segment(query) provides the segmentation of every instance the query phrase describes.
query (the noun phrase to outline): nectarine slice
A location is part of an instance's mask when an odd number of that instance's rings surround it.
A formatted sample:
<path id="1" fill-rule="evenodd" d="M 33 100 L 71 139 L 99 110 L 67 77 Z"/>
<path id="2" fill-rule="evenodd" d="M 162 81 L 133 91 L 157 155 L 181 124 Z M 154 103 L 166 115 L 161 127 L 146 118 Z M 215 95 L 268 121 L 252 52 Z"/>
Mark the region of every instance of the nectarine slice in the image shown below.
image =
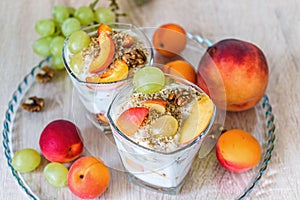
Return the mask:
<path id="1" fill-rule="evenodd" d="M 109 33 L 113 31 L 112 28 L 105 24 L 100 24 L 97 30 L 98 34 L 99 35 L 104 32 Z"/>
<path id="2" fill-rule="evenodd" d="M 129 136 L 132 136 L 139 128 L 142 124 L 144 120 L 148 114 L 149 113 L 149 109 L 144 107 L 134 107 L 126 110 L 119 116 L 116 122 L 118 128 L 125 134 Z"/>
<path id="3" fill-rule="evenodd" d="M 120 60 L 116 60 L 116 61 L 111 69 L 107 70 L 107 71 L 100 75 L 100 82 L 112 82 L 125 79 L 127 78 L 129 69 L 127 64 L 124 61 Z"/>
<path id="4" fill-rule="evenodd" d="M 98 56 L 94 58 L 90 65 L 89 70 L 90 73 L 97 73 L 107 68 L 111 63 L 114 57 L 115 49 L 114 43 L 110 36 L 104 32 L 98 36 L 98 40 L 100 47 L 100 52 Z"/>
<path id="5" fill-rule="evenodd" d="M 166 101 L 158 99 L 150 99 L 152 100 L 148 100 L 142 103 L 142 105 L 151 109 L 153 109 L 161 113 L 164 113 L 165 111 L 166 105 Z"/>
<path id="6" fill-rule="evenodd" d="M 208 125 L 211 119 L 214 112 L 215 107 L 212 101 L 207 95 L 203 94 L 202 95 L 200 99 L 201 100 L 196 101 L 192 107 L 191 109 L 190 116 L 184 121 L 181 129 L 180 130 L 180 138 L 179 140 L 181 144 L 184 144 L 190 142 L 201 134 L 205 129 Z"/>
<path id="7" fill-rule="evenodd" d="M 98 74 L 86 77 L 86 82 L 93 83 L 106 83 L 113 82 L 125 79 L 127 78 L 129 70 L 128 66 L 124 61 L 118 60 L 114 63 L 114 66 L 110 69 L 101 74 L 98 75 Z"/>

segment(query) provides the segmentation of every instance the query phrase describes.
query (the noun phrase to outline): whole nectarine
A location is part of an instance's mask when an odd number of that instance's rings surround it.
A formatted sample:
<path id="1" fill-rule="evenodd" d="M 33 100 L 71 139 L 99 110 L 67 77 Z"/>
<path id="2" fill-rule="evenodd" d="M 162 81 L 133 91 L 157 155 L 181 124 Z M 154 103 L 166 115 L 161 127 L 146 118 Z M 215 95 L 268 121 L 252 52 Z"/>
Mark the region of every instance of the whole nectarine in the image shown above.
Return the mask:
<path id="1" fill-rule="evenodd" d="M 207 50 L 201 59 L 199 64 L 197 76 L 197 84 L 207 93 L 208 93 L 218 107 L 230 111 L 240 111 L 249 109 L 255 106 L 263 96 L 267 87 L 269 74 L 266 57 L 260 48 L 251 43 L 245 41 L 234 39 L 226 39 L 218 42 L 207 49 Z"/>
<path id="2" fill-rule="evenodd" d="M 76 125 L 70 121 L 61 119 L 55 120 L 49 123 L 43 130 L 40 136 L 39 141 L 40 148 L 42 153 L 48 161 L 57 162 L 63 162 L 61 163 L 69 162 L 77 158 L 82 152 L 84 146 L 80 136 L 80 131 Z"/>

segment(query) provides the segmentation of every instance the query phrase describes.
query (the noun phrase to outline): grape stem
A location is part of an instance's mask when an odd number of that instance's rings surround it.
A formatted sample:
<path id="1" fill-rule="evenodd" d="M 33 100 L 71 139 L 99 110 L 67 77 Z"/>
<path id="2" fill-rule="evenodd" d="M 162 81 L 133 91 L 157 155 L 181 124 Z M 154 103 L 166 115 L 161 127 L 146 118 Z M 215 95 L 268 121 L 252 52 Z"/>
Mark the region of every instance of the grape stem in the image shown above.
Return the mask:
<path id="1" fill-rule="evenodd" d="M 129 15 L 126 13 L 118 13 L 117 11 L 119 10 L 119 6 L 117 2 L 117 0 L 110 0 L 110 2 L 109 6 L 111 10 L 115 13 L 116 21 L 117 22 L 119 21 L 119 17 L 125 17 Z M 90 4 L 90 8 L 93 10 L 95 10 L 95 8 L 97 4 L 100 1 L 98 0 L 93 0 L 95 1 Z"/>
<path id="2" fill-rule="evenodd" d="M 100 1 L 99 0 L 95 0 L 94 2 L 90 4 L 90 8 L 93 10 L 95 10 L 95 8 L 96 4 Z"/>

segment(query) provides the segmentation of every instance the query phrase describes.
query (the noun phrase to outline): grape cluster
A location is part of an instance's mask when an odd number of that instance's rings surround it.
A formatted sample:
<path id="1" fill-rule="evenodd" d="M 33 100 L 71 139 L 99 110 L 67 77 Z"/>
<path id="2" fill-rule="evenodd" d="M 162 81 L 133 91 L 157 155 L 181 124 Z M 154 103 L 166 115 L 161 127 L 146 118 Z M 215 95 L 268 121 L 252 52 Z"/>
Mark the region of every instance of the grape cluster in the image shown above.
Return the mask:
<path id="1" fill-rule="evenodd" d="M 62 57 L 62 50 L 64 43 L 65 38 L 69 36 L 74 32 L 80 30 L 82 27 L 100 23 L 109 23 L 117 21 L 119 16 L 125 16 L 125 14 L 120 14 L 116 12 L 119 8 L 115 0 L 111 0 L 110 6 L 106 7 L 99 7 L 95 8 L 97 3 L 100 0 L 95 0 L 91 5 L 87 6 L 81 6 L 76 9 L 74 7 L 70 7 L 59 5 L 53 7 L 52 12 L 52 19 L 42 19 L 37 21 L 35 25 L 35 31 L 41 36 L 33 43 L 33 49 L 36 54 L 43 57 L 51 56 L 52 67 L 56 69 L 63 69 L 64 67 Z"/>

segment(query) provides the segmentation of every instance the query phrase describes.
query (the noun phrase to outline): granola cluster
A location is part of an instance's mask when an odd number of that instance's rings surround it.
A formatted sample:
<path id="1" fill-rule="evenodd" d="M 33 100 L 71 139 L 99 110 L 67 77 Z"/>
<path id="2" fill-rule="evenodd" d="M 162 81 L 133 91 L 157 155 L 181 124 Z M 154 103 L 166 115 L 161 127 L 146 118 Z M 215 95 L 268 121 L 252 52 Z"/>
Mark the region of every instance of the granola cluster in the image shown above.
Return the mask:
<path id="1" fill-rule="evenodd" d="M 113 61 L 111 64 L 111 68 L 113 65 L 114 61 L 118 60 L 122 60 L 131 68 L 142 66 L 147 63 L 147 58 L 149 55 L 149 50 L 147 50 L 144 46 L 143 42 L 141 41 L 136 37 L 132 36 L 129 34 L 125 32 L 117 31 L 112 31 L 110 34 L 115 46 L 115 52 Z M 92 37 L 91 35 L 91 41 L 88 48 L 87 48 L 82 51 L 82 55 L 84 58 L 88 56 L 92 58 L 94 58 L 98 56 L 101 50 L 98 40 L 98 36 L 97 35 L 93 35 Z"/>
<path id="2" fill-rule="evenodd" d="M 168 152 L 178 148 L 179 144 L 178 140 L 179 138 L 179 134 L 172 136 L 153 137 L 150 132 L 151 126 L 157 119 L 163 115 L 170 115 L 174 117 L 178 121 L 179 127 L 181 126 L 183 121 L 188 117 L 193 100 L 194 101 L 198 100 L 201 96 L 199 92 L 191 88 L 167 87 L 160 91 L 153 94 L 134 93 L 131 99 L 130 106 L 134 107 L 139 106 L 143 106 L 143 102 L 150 100 L 162 100 L 166 101 L 166 109 L 164 113 L 162 113 L 154 109 L 150 109 L 148 116 L 144 121 L 142 126 L 135 134 L 132 139 L 137 143 L 141 145 L 146 146 L 152 149 L 159 151 Z"/>

